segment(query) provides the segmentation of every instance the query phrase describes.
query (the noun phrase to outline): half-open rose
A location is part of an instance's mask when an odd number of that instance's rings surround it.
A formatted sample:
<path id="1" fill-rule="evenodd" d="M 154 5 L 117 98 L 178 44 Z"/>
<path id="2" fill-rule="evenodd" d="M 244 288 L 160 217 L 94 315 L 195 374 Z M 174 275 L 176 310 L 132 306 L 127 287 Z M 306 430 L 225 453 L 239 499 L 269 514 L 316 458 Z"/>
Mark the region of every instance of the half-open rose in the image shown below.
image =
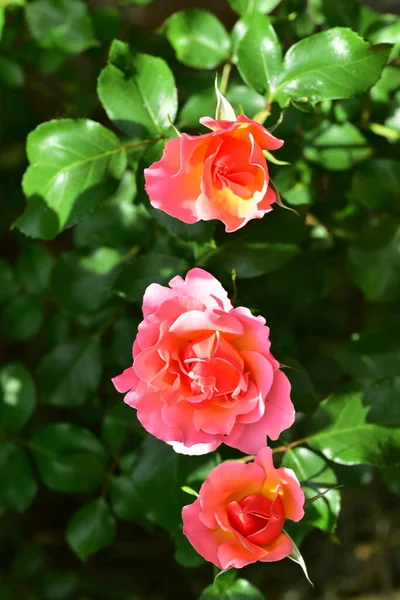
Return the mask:
<path id="1" fill-rule="evenodd" d="M 146 190 L 153 206 L 186 223 L 194 223 L 200 220 L 219 220 L 224 223 L 227 232 L 232 232 L 244 226 L 249 220 L 262 217 L 271 210 L 276 197 L 270 184 L 267 163 L 262 150 L 275 150 L 283 146 L 283 141 L 276 138 L 260 124 L 240 114 L 235 121 L 217 120 L 207 117 L 202 118 L 201 123 L 211 129 L 212 133 L 196 136 L 185 134 L 168 142 L 161 159 L 145 170 Z"/>
<path id="2" fill-rule="evenodd" d="M 280 560 L 290 555 L 293 550 L 293 541 L 283 530 L 285 520 L 299 521 L 304 515 L 303 507 L 305 498 L 294 472 L 286 468 L 276 469 L 273 464 L 271 448 L 264 447 L 258 454 L 253 463 L 243 464 L 233 461 L 224 462 L 211 471 L 200 490 L 199 496 L 193 504 L 184 507 L 182 513 L 184 533 L 198 553 L 221 569 L 240 568 L 255 561 L 270 562 Z"/>

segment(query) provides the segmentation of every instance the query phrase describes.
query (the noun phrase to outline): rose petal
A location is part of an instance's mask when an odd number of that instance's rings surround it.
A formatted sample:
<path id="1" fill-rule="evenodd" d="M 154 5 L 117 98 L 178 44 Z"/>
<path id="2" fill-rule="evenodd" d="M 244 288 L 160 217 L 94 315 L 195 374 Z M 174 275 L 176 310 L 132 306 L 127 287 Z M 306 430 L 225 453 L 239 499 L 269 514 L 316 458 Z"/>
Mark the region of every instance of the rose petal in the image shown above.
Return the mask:
<path id="1" fill-rule="evenodd" d="M 224 334 L 225 338 L 235 337 L 241 335 L 243 328 L 240 322 L 234 317 L 220 311 L 208 311 L 203 312 L 199 311 L 190 311 L 185 313 L 178 317 L 174 323 L 170 328 L 170 332 L 184 339 L 193 340 L 198 336 L 206 333 L 210 331 L 219 331 Z"/>
<path id="2" fill-rule="evenodd" d="M 136 374 L 134 366 L 124 369 L 123 373 L 117 376 L 112 379 L 112 382 L 119 393 L 125 393 L 133 387 L 135 386 L 138 381 L 138 378 Z"/>
<path id="3" fill-rule="evenodd" d="M 207 308 L 220 308 L 228 311 L 233 308 L 226 291 L 218 280 L 206 271 L 200 268 L 192 268 L 186 275 L 185 279 L 179 276 L 177 276 L 168 283 L 172 289 L 180 294 L 192 297 L 204 303 Z"/>
<path id="4" fill-rule="evenodd" d="M 214 451 L 220 446 L 222 442 L 215 441 L 210 443 L 205 443 L 195 444 L 192 446 L 188 447 L 181 443 L 177 442 L 168 442 L 172 447 L 176 453 L 193 456 L 197 456 L 206 454 Z"/>
<path id="5" fill-rule="evenodd" d="M 220 530 L 212 531 L 205 526 L 199 518 L 199 514 L 201 510 L 199 498 L 193 504 L 183 507 L 182 512 L 183 532 L 191 544 L 200 555 L 220 568 L 223 568 L 218 558 L 218 548 L 220 543 L 232 537 L 232 534 L 224 532 Z"/>

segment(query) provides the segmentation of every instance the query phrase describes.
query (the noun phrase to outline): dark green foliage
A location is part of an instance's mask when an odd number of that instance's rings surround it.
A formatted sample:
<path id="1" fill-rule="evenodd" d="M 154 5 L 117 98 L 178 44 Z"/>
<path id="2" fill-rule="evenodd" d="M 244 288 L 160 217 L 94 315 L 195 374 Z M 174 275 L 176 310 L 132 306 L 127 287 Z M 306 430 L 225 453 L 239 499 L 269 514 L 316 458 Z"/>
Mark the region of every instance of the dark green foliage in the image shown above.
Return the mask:
<path id="1" fill-rule="evenodd" d="M 166 1 L 132 0 L 104 3 L 75 0 L 0 0 L 0 178 L 2 190 L 0 284 L 0 600 L 262 600 L 298 594 L 298 598 L 342 597 L 381 589 L 376 564 L 395 564 L 390 548 L 395 530 L 385 539 L 390 511 L 400 495 L 400 209 L 398 148 L 400 140 L 400 29 L 397 14 L 379 14 L 360 0 L 229 0 L 204 6 Z M 196 493 L 212 468 L 241 454 L 223 446 L 208 456 L 185 457 L 145 433 L 134 412 L 114 389 L 110 380 L 130 365 L 144 291 L 150 283 L 164 284 L 197 265 L 219 277 L 235 303 L 265 317 L 271 330 L 272 351 L 290 379 L 298 419 L 274 444 L 276 463 L 295 470 L 308 500 L 304 519 L 286 528 L 304 555 L 317 590 L 301 588 L 297 565 L 251 565 L 241 578 L 232 570 L 213 579 L 211 567 L 196 553 L 182 533 L 181 508 L 195 499 L 183 489 Z M 228 235 L 217 221 L 187 225 L 151 207 L 144 189 L 143 170 L 161 157 L 166 142 L 177 135 L 172 124 L 191 135 L 205 132 L 197 120 L 215 114 L 214 73 L 236 112 L 261 121 L 286 143 L 268 162 L 271 177 L 284 203 L 298 214 L 275 205 L 271 213 Z M 379 542 L 369 540 L 374 564 L 364 578 L 355 560 L 366 537 L 368 522 Z M 352 586 L 336 592 L 335 584 L 348 576 L 341 565 L 350 565 Z M 325 567 L 340 564 L 331 582 Z M 315 555 L 325 553 L 322 569 Z M 337 548 L 327 536 L 343 542 Z"/>

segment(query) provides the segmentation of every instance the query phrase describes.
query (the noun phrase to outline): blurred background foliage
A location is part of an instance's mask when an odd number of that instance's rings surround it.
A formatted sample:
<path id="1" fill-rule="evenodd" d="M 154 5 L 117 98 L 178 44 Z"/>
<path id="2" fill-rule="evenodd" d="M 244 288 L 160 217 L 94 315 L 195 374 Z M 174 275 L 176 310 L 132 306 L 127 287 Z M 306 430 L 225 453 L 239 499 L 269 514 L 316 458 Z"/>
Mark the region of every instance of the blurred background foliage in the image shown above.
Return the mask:
<path id="1" fill-rule="evenodd" d="M 0 600 L 150 600 L 232 598 L 236 600 L 383 597 L 400 588 L 400 406 L 398 398 L 400 387 L 400 174 L 398 155 L 400 136 L 400 26 L 398 2 L 338 0 L 254 0 L 252 14 L 250 0 L 208 1 L 152 0 L 0 0 L 0 176 L 2 197 L 0 283 Z M 308 507 L 305 519 L 289 531 L 301 546 L 315 589 L 311 589 L 297 566 L 287 560 L 271 565 L 252 565 L 210 587 L 214 570 L 191 549 L 180 530 L 180 508 L 193 500 L 180 489 L 185 485 L 198 489 L 211 467 L 236 454 L 229 448 L 205 457 L 183 457 L 144 433 L 134 414 L 115 392 L 109 379 L 128 365 L 145 287 L 154 280 L 162 283 L 198 264 L 218 276 L 233 296 L 232 269 L 236 268 L 237 303 L 265 316 L 271 329 L 273 354 L 286 366 L 298 415 L 296 424 L 275 446 L 305 439 L 276 458 L 296 471 L 309 498 L 332 486 L 342 485 Z M 219 223 L 200 223 L 189 227 L 150 207 L 143 188 L 143 169 L 159 157 L 166 140 L 175 135 L 169 121 L 190 134 L 202 131 L 197 119 L 215 113 L 214 70 L 225 83 L 230 69 L 227 98 L 250 117 L 265 112 L 267 127 L 280 121 L 275 133 L 286 142 L 276 157 L 290 165 L 271 164 L 271 174 L 284 202 L 298 214 L 279 208 L 228 237 Z M 352 28 L 376 49 L 372 51 L 347 29 L 339 37 L 365 60 L 340 83 L 325 78 L 323 93 L 291 93 L 280 64 L 279 47 L 272 26 L 285 51 L 300 40 L 335 27 Z M 298 52 L 297 62 L 328 61 L 324 36 Z M 259 48 L 266 38 L 270 43 L 271 82 L 263 71 Z M 145 110 L 139 96 L 144 90 L 152 110 Z M 300 73 L 298 90 L 309 90 Z M 271 96 L 275 80 L 283 91 Z"/>

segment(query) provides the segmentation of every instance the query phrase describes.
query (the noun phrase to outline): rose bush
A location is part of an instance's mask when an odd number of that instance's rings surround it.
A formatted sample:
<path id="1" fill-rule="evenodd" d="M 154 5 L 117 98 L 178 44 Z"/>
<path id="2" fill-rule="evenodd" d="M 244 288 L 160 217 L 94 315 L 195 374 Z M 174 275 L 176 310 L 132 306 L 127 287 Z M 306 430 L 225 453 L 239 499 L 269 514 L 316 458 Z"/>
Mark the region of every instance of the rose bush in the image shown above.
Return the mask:
<path id="1" fill-rule="evenodd" d="M 285 143 L 274 136 L 263 126 L 243 115 L 239 115 L 235 121 L 221 120 L 204 117 L 199 121 L 213 132 L 196 136 L 185 134 L 168 142 L 161 159 L 145 170 L 146 190 L 153 206 L 186 223 L 191 224 L 201 220 L 209 220 L 218 219 L 224 223 L 227 232 L 232 232 L 242 227 L 251 219 L 260 218 L 272 209 L 276 196 L 271 186 L 267 163 L 262 150 L 277 150 Z"/>
<path id="2" fill-rule="evenodd" d="M 294 410 L 290 397 L 290 383 L 270 351 L 269 331 L 262 316 L 253 316 L 249 309 L 242 307 L 233 308 L 225 290 L 212 275 L 201 269 L 195 268 L 188 272 L 184 281 L 179 275 L 170 281 L 169 288 L 154 283 L 147 288 L 143 302 L 144 319 L 138 329 L 138 334 L 133 346 L 133 365 L 112 380 L 118 392 L 128 392 L 124 401 L 138 410 L 138 418 L 147 431 L 172 445 L 178 451 L 191 454 L 201 454 L 214 450 L 223 442 L 244 452 L 255 453 L 266 444 L 266 435 L 275 440 L 294 420 Z"/>
<path id="3" fill-rule="evenodd" d="M 211 471 L 201 488 L 199 496 L 193 504 L 184 507 L 182 513 L 184 533 L 197 551 L 206 559 L 222 569 L 239 568 L 256 561 L 269 562 L 280 560 L 290 555 L 293 550 L 293 541 L 283 530 L 285 520 L 299 521 L 303 516 L 304 495 L 294 472 L 290 469 L 284 468 L 276 469 L 273 464 L 271 448 L 265 447 L 259 451 L 253 463 L 245 464 L 233 461 L 224 462 Z"/>

